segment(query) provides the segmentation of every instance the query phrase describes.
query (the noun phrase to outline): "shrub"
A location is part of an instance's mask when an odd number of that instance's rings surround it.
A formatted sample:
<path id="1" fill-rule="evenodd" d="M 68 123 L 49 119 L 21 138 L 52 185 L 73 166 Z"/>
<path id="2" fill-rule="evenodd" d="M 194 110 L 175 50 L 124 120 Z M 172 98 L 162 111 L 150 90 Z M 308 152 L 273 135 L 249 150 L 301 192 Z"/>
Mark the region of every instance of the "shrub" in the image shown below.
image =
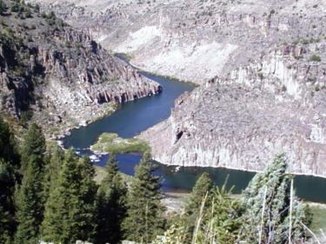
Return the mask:
<path id="1" fill-rule="evenodd" d="M 315 54 L 310 57 L 310 61 L 319 62 L 321 61 L 321 57 Z"/>
<path id="2" fill-rule="evenodd" d="M 7 9 L 7 7 L 5 3 L 1 0 L 0 1 L 0 15 L 2 15 Z"/>

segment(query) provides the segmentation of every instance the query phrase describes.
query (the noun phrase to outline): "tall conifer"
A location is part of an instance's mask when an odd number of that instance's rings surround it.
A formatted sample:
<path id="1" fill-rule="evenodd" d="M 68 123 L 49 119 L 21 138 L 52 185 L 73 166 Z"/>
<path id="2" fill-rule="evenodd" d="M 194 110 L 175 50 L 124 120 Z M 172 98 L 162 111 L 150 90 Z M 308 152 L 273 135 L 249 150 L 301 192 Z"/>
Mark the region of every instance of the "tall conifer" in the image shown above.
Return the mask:
<path id="1" fill-rule="evenodd" d="M 16 228 L 15 213 L 16 209 L 15 208 L 14 199 L 15 185 L 19 179 L 18 175 L 18 171 L 20 162 L 16 149 L 14 138 L 7 123 L 4 122 L 0 116 L 0 243 L 9 243 L 12 241 L 14 233 Z"/>
<path id="2" fill-rule="evenodd" d="M 127 212 L 127 216 L 124 221 L 123 225 L 126 232 L 126 239 L 139 242 L 148 243 L 155 238 L 155 237 L 163 232 L 165 222 L 162 215 L 164 209 L 161 203 L 162 195 L 160 191 L 160 181 L 159 177 L 153 175 L 154 168 L 151 163 L 149 154 L 145 154 L 140 163 L 136 166 L 135 175 L 131 185 L 127 203 L 128 210 Z"/>
<path id="3" fill-rule="evenodd" d="M 16 235 L 17 242 L 22 243 L 34 243 L 38 241 L 40 225 L 43 219 L 44 203 L 43 185 L 44 173 L 44 167 L 45 139 L 41 130 L 36 124 L 32 124 L 29 128 L 25 137 L 22 149 L 22 168 L 23 178 L 17 194 L 17 205 L 18 209 L 17 214 L 18 223 L 19 223 Z"/>
<path id="4" fill-rule="evenodd" d="M 108 164 L 106 168 L 107 175 L 103 180 L 99 189 L 97 199 L 97 222 L 96 239 L 96 243 L 109 243 L 113 244 L 118 243 L 122 240 L 123 236 L 122 226 L 122 222 L 126 215 L 126 205 L 127 187 L 123 181 L 121 176 L 118 172 L 118 168 L 115 156 L 111 154 Z"/>
<path id="5" fill-rule="evenodd" d="M 185 211 L 187 215 L 191 215 L 197 213 L 199 210 L 203 200 L 206 194 L 211 195 L 212 191 L 214 187 L 214 184 L 212 180 L 207 172 L 204 172 L 198 179 L 192 190 L 189 200 L 185 208 Z M 205 202 L 209 202 L 208 200 Z"/>
<path id="6" fill-rule="evenodd" d="M 72 243 L 78 240 L 87 241 L 91 241 L 93 237 L 95 228 L 95 196 L 97 188 L 93 179 L 94 175 L 94 169 L 88 158 L 78 158 L 71 149 L 66 153 L 60 173 L 59 177 L 56 183 L 56 187 L 52 188 L 46 205 L 44 222 L 42 224 L 42 240 L 51 242 Z"/>
<path id="7" fill-rule="evenodd" d="M 300 223 L 306 223 L 307 218 L 304 207 L 295 196 L 294 190 L 291 197 L 291 176 L 286 173 L 287 163 L 284 155 L 280 155 L 275 158 L 273 163 L 263 172 L 256 175 L 252 180 L 243 194 L 242 202 L 242 206 L 245 211 L 242 217 L 243 226 L 242 231 L 242 240 L 252 243 L 258 243 L 259 239 L 263 243 L 287 243 L 289 236 L 289 229 L 292 225 L 291 235 L 292 243 L 304 241 L 306 237 L 303 225 Z M 290 226 L 290 204 L 292 204 L 291 221 Z"/>

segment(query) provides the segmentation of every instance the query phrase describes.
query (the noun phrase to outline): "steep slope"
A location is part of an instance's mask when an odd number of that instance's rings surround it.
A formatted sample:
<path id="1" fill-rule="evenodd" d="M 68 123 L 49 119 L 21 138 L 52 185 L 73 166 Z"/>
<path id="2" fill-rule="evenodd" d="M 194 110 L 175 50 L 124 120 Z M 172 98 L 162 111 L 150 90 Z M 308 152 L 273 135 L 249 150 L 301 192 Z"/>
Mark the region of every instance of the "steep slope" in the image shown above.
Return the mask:
<path id="1" fill-rule="evenodd" d="M 312 174 L 326 176 L 326 25 L 326 2 L 321 0 L 254 0 L 228 1 L 224 0 L 190 1 L 143 1 L 139 0 L 112 1 L 44 0 L 43 2 L 46 9 L 55 11 L 77 28 L 86 29 L 106 47 L 117 52 L 127 52 L 131 57 L 131 62 L 147 70 L 195 82 L 202 85 L 190 94 L 186 94 L 176 102 L 176 107 L 168 120 L 143 133 L 141 137 L 149 141 L 152 147 L 154 158 L 165 164 L 225 167 L 249 170 L 261 170 L 277 153 L 286 152 L 291 162 L 289 170 L 296 173 Z"/>
<path id="2" fill-rule="evenodd" d="M 304 65 L 293 56 L 298 49 L 303 49 L 306 54 L 299 59 L 307 60 L 311 54 L 308 48 L 300 48 L 293 46 L 285 46 L 280 51 L 273 52 L 246 66 L 233 71 L 227 79 L 215 79 L 198 89 L 192 94 L 186 95 L 178 100 L 170 118 L 166 121 L 143 133 L 140 137 L 150 141 L 156 159 L 166 164 L 224 167 L 249 170 L 263 170 L 267 163 L 277 154 L 286 152 L 291 163 L 289 170 L 296 173 L 326 176 L 326 91 L 325 76 L 326 66 L 310 60 Z M 326 42 L 319 48 L 324 54 L 326 51 Z"/>
<path id="3" fill-rule="evenodd" d="M 147 1 L 139 0 L 122 0 L 118 1 L 108 0 L 91 1 L 69 0 L 33 0 L 44 4 L 45 9 L 54 11 L 75 27 L 89 31 L 104 47 L 117 52 L 129 53 L 132 58 L 132 63 L 146 70 L 175 77 L 182 80 L 192 81 L 201 84 L 218 75 L 220 76 L 229 72 L 236 66 L 244 65 L 251 59 L 255 59 L 268 49 L 276 44 L 299 42 L 309 42 L 323 38 L 326 27 L 325 7 L 325 1 L 319 0 L 274 0 L 270 1 L 262 0 L 208 0 L 204 1 L 198 0 L 189 1 L 185 0 L 154 0 Z"/>
<path id="4" fill-rule="evenodd" d="M 0 17 L 1 32 L 0 39 L 0 107 L 1 111 L 18 118 L 27 119 L 31 117 L 43 125 L 48 133 L 51 127 L 70 127 L 84 121 L 88 121 L 102 116 L 113 109 L 112 104 L 124 102 L 160 92 L 161 88 L 158 83 L 150 80 L 143 76 L 130 66 L 110 54 L 83 32 L 76 31 L 59 19 L 52 13 L 46 14 L 40 13 L 38 8 L 12 1 L 4 1 L 6 8 Z"/>

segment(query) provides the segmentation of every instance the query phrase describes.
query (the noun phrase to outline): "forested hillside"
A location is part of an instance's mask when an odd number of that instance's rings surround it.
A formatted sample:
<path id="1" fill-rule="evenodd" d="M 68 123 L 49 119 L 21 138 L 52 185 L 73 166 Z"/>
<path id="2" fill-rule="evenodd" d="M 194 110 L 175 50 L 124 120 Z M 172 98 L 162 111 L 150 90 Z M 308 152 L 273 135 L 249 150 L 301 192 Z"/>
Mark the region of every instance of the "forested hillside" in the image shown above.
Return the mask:
<path id="1" fill-rule="evenodd" d="M 291 176 L 286 173 L 286 158 L 282 155 L 277 157 L 266 171 L 256 175 L 240 197 L 234 197 L 228 189 L 216 187 L 206 172 L 199 178 L 185 207 L 182 211 L 171 216 L 164 214 L 164 207 L 161 202 L 163 195 L 160 188 L 160 178 L 153 174 L 154 168 L 148 153 L 144 154 L 142 160 L 136 168 L 135 175 L 127 185 L 119 173 L 114 154 L 106 165 L 106 175 L 99 185 L 94 181 L 95 171 L 89 159 L 78 157 L 73 150 L 64 151 L 54 144 L 47 144 L 40 127 L 34 124 L 30 125 L 21 142 L 17 142 L 8 125 L 1 118 L 0 125 L 0 243 L 36 243 L 40 240 L 53 243 L 73 243 L 78 240 L 87 241 L 94 243 L 119 243 L 123 240 L 131 240 L 140 243 L 236 243 L 243 240 L 249 243 L 288 243 L 308 240 L 311 234 L 308 230 L 312 217 L 307 207 L 296 198 Z"/>

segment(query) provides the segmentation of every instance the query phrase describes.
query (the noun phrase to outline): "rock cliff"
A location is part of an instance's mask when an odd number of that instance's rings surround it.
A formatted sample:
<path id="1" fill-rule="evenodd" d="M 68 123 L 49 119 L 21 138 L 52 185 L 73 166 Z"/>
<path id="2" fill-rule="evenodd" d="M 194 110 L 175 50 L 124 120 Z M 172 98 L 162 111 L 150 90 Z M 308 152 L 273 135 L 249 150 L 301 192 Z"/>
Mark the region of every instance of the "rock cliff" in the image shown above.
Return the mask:
<path id="1" fill-rule="evenodd" d="M 53 13 L 47 14 L 40 13 L 37 8 L 23 4 L 19 4 L 13 1 L 6 1 L 7 11 L 1 16 L 0 57 L 0 110 L 14 117 L 21 118 L 27 114 L 44 126 L 46 130 L 51 126 L 58 127 L 61 123 L 64 128 L 76 125 L 81 122 L 91 120 L 105 114 L 112 106 L 106 104 L 121 103 L 157 93 L 161 91 L 159 84 L 148 79 L 123 61 L 111 55 L 88 35 L 80 31 L 75 30 L 57 18 Z M 15 5 L 22 10 L 15 11 Z"/>
<path id="2" fill-rule="evenodd" d="M 97 2 L 70 0 L 45 0 L 43 6 L 48 10 L 53 10 L 77 28 L 85 29 L 105 47 L 115 51 L 129 53 L 132 63 L 147 70 L 189 81 L 202 85 L 190 94 L 186 94 L 179 99 L 169 119 L 143 133 L 140 137 L 149 141 L 152 147 L 154 158 L 163 163 L 176 165 L 225 167 L 249 170 L 262 170 L 275 154 L 284 152 L 288 154 L 291 172 L 326 176 L 326 36 L 326 2 L 321 0 L 254 0 L 161 1 L 123 0 L 119 1 L 103 0 Z"/>
<path id="3" fill-rule="evenodd" d="M 161 0 L 122 0 L 118 1 L 108 0 L 90 1 L 68 0 L 31 0 L 41 2 L 47 11 L 53 10 L 75 27 L 88 31 L 98 41 L 105 47 L 116 52 L 128 53 L 132 57 L 131 62 L 145 70 L 175 77 L 181 80 L 191 81 L 201 84 L 218 75 L 225 74 L 232 71 L 234 67 L 246 64 L 251 59 L 255 59 L 260 56 L 269 48 L 282 43 L 307 42 L 313 42 L 324 38 L 326 26 L 325 1 L 319 0 L 269 0 L 208 0 L 204 1 L 198 0 L 189 1 Z"/>
<path id="4" fill-rule="evenodd" d="M 154 158 L 166 164 L 223 167 L 248 170 L 252 171 L 263 170 L 276 154 L 285 152 L 289 158 L 290 166 L 289 170 L 296 173 L 326 176 L 326 64 L 308 60 L 314 47 L 290 46 L 285 45 L 281 49 L 274 51 L 247 65 L 234 70 L 224 79 L 213 79 L 190 94 L 185 95 L 178 100 L 169 119 L 143 133 L 140 138 L 148 140 L 152 146 Z M 321 52 L 326 53 L 326 42 L 322 42 L 319 46 Z M 303 54 L 298 61 L 297 56 Z"/>

